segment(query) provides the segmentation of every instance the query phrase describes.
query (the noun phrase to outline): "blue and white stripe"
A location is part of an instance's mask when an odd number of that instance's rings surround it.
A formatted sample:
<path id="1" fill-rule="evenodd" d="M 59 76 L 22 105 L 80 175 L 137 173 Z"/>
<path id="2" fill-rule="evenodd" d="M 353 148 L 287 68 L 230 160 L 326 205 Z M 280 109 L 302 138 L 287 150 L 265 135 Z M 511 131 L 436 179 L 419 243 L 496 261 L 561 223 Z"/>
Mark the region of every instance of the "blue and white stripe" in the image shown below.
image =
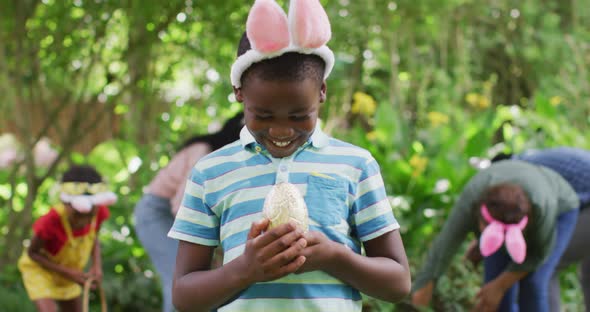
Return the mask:
<path id="1" fill-rule="evenodd" d="M 251 223 L 261 219 L 264 199 L 272 186 L 278 182 L 289 182 L 295 185 L 304 196 L 310 214 L 310 229 L 320 231 L 333 240 L 346 245 L 356 252 L 361 253 L 361 242 L 369 240 L 399 228 L 389 204 L 378 164 L 368 151 L 344 142 L 328 137 L 318 127 L 308 142 L 301 147 L 291 156 L 279 159 L 273 158 L 262 146 L 257 143 L 245 127 L 241 133 L 241 139 L 210 154 L 198 162 L 193 169 L 187 184 L 183 202 L 169 235 L 173 238 L 207 246 L 222 246 L 224 253 L 224 263 L 228 263 L 243 253 Z M 271 282 L 255 284 L 239 294 L 235 300 L 222 307 L 220 311 L 300 310 L 329 311 L 361 311 L 361 297 L 358 291 L 321 271 L 316 271 L 297 275 L 293 274 Z"/>

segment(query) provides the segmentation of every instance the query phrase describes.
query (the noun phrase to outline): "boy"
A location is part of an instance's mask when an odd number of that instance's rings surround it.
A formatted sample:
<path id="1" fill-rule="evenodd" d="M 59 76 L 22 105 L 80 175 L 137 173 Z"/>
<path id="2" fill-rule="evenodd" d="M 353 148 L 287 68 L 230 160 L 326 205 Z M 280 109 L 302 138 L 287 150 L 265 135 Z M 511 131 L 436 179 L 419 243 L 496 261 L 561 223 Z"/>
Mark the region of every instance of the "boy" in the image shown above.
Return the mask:
<path id="1" fill-rule="evenodd" d="M 317 0 L 292 1 L 290 7 L 290 26 L 282 9 L 273 0 L 257 0 L 250 12 L 247 24 L 247 37 L 242 38 L 238 52 L 238 58 L 232 67 L 232 82 L 237 100 L 244 104 L 246 127 L 242 130 L 239 140 L 207 156 L 196 164 L 187 184 L 184 200 L 169 235 L 179 240 L 173 295 L 175 306 L 181 310 L 209 310 L 215 308 L 224 311 L 361 311 L 361 297 L 359 291 L 383 300 L 398 301 L 410 292 L 410 278 L 408 264 L 396 221 L 391 211 L 377 163 L 367 151 L 327 136 L 316 124 L 320 105 L 326 98 L 326 80 L 335 59 L 325 44 L 330 38 L 329 23 L 325 12 Z M 264 199 L 273 184 L 288 181 L 299 188 L 309 209 L 310 231 L 304 233 L 291 223 L 268 230 L 269 221 L 261 216 Z M 214 248 L 219 243 L 224 251 L 224 266 L 213 270 L 209 269 Z M 361 255 L 361 241 L 367 255 Z"/>

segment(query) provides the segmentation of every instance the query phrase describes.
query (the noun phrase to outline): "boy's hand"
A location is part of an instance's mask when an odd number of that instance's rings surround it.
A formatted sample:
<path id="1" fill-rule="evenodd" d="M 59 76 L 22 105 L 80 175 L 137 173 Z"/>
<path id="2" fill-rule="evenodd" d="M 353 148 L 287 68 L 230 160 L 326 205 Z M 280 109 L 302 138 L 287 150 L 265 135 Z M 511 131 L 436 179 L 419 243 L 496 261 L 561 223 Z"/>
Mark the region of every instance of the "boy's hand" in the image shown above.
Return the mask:
<path id="1" fill-rule="evenodd" d="M 246 275 L 252 283 L 268 281 L 274 280 L 294 272 L 301 267 L 306 260 L 302 253 L 307 243 L 303 237 L 303 233 L 292 223 L 283 224 L 267 232 L 263 232 L 268 228 L 269 222 L 268 218 L 260 221 L 253 222 L 249 233 L 242 259 Z"/>
<path id="2" fill-rule="evenodd" d="M 336 253 L 336 243 L 325 236 L 322 232 L 316 231 L 308 231 L 304 236 L 307 242 L 307 246 L 303 251 L 303 255 L 306 259 L 305 263 L 296 273 L 300 273 L 309 272 L 317 270 L 321 270 L 325 271 L 326 266 L 329 266 L 330 261 L 333 260 Z"/>

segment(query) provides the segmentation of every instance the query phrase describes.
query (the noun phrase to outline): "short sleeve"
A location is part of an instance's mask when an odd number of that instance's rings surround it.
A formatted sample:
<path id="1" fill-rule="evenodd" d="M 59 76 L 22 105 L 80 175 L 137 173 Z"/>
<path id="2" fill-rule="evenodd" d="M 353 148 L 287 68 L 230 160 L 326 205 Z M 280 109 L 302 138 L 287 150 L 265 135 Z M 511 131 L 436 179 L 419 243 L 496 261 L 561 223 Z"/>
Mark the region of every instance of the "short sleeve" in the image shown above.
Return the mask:
<path id="1" fill-rule="evenodd" d="M 373 239 L 393 230 L 399 229 L 399 225 L 393 214 L 392 209 L 386 194 L 383 180 L 378 163 L 372 157 L 363 164 L 362 170 L 356 190 L 352 207 L 354 225 L 358 238 L 362 241 L 367 241 Z"/>
<path id="2" fill-rule="evenodd" d="M 215 246 L 219 245 L 219 218 L 205 202 L 205 187 L 204 189 L 205 180 L 201 171 L 196 167 L 192 169 L 191 174 L 186 183 L 183 200 L 172 227 L 168 234 L 169 237 L 197 244 L 209 246 Z"/>
<path id="3" fill-rule="evenodd" d="M 96 226 L 96 231 L 98 232 L 102 224 L 105 220 L 109 218 L 110 214 L 110 211 L 108 207 L 106 206 L 99 206 L 98 209 L 97 213 Z"/>
<path id="4" fill-rule="evenodd" d="M 43 240 L 48 241 L 55 238 L 57 235 L 58 230 L 62 228 L 61 221 L 59 214 L 52 208 L 48 213 L 44 215 L 35 221 L 33 225 L 33 230 L 34 234 Z"/>
<path id="5" fill-rule="evenodd" d="M 212 151 L 208 143 L 199 142 L 191 145 L 183 149 L 177 154 L 173 158 L 169 164 L 168 172 L 176 176 L 180 176 L 179 178 L 181 182 L 171 199 L 171 210 L 174 216 L 176 214 L 184 197 L 184 192 L 186 188 L 186 182 L 192 172 L 191 170 L 197 161 Z"/>

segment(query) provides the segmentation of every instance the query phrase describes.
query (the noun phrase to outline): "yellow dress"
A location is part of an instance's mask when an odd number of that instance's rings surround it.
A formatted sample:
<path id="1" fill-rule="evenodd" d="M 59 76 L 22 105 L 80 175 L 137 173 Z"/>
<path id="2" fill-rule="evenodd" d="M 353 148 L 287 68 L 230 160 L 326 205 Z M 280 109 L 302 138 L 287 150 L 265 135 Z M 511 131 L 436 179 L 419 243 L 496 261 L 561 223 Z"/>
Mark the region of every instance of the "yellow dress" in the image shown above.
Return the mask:
<path id="1" fill-rule="evenodd" d="M 24 284 L 28 294 L 31 300 L 45 299 L 68 300 L 73 299 L 81 295 L 81 286 L 71 280 L 64 277 L 60 274 L 46 269 L 30 258 L 25 250 L 17 263 L 21 272 Z M 67 235 L 67 241 L 61 249 L 56 255 L 52 255 L 42 250 L 45 256 L 51 261 L 67 267 L 83 270 L 87 263 L 93 248 L 96 235 L 96 214 L 93 218 L 88 233 L 81 236 L 74 237 L 72 230 L 65 213 L 65 209 L 63 205 L 57 205 L 55 208 L 59 215 L 63 226 Z"/>

